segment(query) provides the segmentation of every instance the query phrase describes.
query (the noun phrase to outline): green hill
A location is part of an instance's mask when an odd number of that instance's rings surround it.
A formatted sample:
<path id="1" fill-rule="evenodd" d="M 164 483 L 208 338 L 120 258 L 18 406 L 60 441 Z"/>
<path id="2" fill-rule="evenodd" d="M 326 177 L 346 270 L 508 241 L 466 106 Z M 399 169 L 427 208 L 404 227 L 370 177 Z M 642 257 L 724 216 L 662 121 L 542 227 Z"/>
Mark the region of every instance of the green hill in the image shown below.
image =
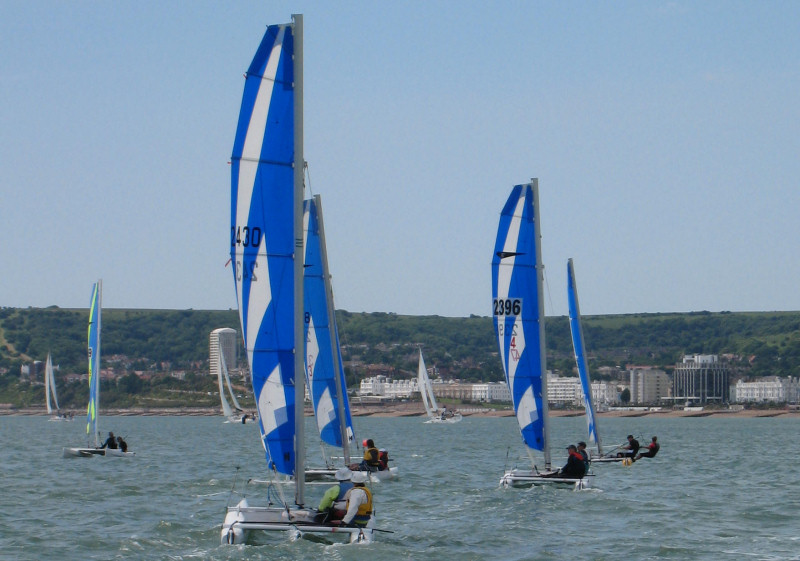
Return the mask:
<path id="1" fill-rule="evenodd" d="M 589 316 L 583 320 L 591 370 L 601 366 L 650 365 L 670 371 L 683 355 L 696 353 L 729 355 L 736 373 L 749 376 L 800 375 L 800 312 L 710 313 L 710 312 Z M 114 370 L 116 381 L 103 381 L 103 406 L 145 406 L 216 405 L 216 384 L 208 375 L 208 340 L 211 330 L 222 327 L 240 328 L 237 311 L 107 309 L 103 311 L 102 368 Z M 339 310 L 337 314 L 348 380 L 351 387 L 364 377 L 380 371 L 394 377 L 411 377 L 416 371 L 416 348 L 422 344 L 427 364 L 436 366 L 443 377 L 474 381 L 500 381 L 503 377 L 490 317 L 451 318 L 436 316 L 406 316 L 388 313 L 355 313 Z M 33 405 L 43 404 L 43 387 L 36 381 L 23 380 L 20 374 L 22 365 L 45 360 L 49 351 L 59 368 L 59 379 L 86 372 L 86 334 L 87 310 L 51 308 L 0 308 L 0 404 Z M 567 317 L 546 318 L 548 367 L 568 375 L 573 372 L 574 364 Z M 63 403 L 76 407 L 84 407 L 84 383 L 58 384 Z"/>

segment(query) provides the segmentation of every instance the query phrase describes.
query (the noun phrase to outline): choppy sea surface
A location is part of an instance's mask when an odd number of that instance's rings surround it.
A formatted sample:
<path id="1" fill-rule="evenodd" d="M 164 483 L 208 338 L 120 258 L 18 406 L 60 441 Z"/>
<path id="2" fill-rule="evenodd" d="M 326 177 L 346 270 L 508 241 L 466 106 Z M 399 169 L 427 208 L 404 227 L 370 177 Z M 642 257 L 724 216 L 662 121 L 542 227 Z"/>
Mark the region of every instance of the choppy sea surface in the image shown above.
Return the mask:
<path id="1" fill-rule="evenodd" d="M 248 546 L 219 546 L 220 529 L 227 504 L 241 497 L 231 493 L 233 483 L 267 476 L 256 427 L 223 424 L 220 417 L 102 417 L 100 429 L 124 435 L 137 456 L 132 459 L 62 459 L 62 447 L 86 444 L 83 418 L 70 423 L 49 422 L 45 417 L 0 417 L 0 559 L 27 560 L 147 559 L 184 560 L 316 559 L 549 560 L 661 559 L 678 560 L 800 560 L 800 465 L 797 442 L 800 418 L 600 418 L 598 426 L 607 449 L 632 433 L 644 443 L 657 434 L 662 445 L 658 457 L 626 467 L 616 463 L 594 466 L 593 489 L 578 492 L 554 488 L 502 489 L 497 485 L 505 467 L 521 461 L 522 447 L 514 418 L 467 418 L 455 425 L 424 425 L 421 418 L 356 418 L 357 439 L 373 438 L 378 446 L 388 448 L 401 474 L 399 480 L 372 485 L 379 528 L 392 531 L 379 533 L 375 544 L 354 546 L 307 539 L 292 541 L 283 533 L 262 534 Z M 551 431 L 556 465 L 563 461 L 565 445 L 587 438 L 584 418 L 554 418 Z M 247 493 L 252 504 L 266 492 L 263 487 L 249 485 Z M 308 503 L 315 504 L 327 486 L 310 486 Z M 313 438 L 309 438 L 308 454 L 312 464 L 320 454 Z"/>

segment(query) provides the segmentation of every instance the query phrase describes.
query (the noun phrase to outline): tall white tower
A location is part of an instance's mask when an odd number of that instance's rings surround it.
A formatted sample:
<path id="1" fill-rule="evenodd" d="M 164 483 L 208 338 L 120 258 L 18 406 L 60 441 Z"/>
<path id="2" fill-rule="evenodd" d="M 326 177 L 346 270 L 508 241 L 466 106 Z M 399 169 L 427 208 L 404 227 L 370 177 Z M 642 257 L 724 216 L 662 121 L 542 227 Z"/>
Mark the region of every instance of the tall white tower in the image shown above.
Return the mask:
<path id="1" fill-rule="evenodd" d="M 237 334 L 236 330 L 229 328 L 220 328 L 211 332 L 209 344 L 210 374 L 215 378 L 219 376 L 219 357 L 221 352 L 224 358 L 227 369 L 229 373 L 237 368 L 238 355 Z"/>

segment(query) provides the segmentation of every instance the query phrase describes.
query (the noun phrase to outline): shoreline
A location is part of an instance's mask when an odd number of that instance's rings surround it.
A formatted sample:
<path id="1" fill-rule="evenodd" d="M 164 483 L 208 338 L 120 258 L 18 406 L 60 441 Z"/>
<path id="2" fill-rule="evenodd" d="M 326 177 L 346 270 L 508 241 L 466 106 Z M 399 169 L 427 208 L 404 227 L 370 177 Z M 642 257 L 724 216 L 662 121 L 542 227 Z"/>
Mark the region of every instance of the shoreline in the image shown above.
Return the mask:
<path id="1" fill-rule="evenodd" d="M 598 418 L 633 418 L 637 417 L 660 418 L 690 418 L 713 417 L 744 418 L 800 418 L 800 409 L 746 409 L 733 411 L 724 409 L 692 410 L 688 411 L 667 409 L 657 410 L 621 410 L 598 412 Z M 99 412 L 101 416 L 222 416 L 218 408 L 188 407 L 181 408 L 147 408 L 103 409 Z M 384 405 L 364 405 L 351 403 L 351 412 L 354 417 L 424 417 L 425 412 L 421 404 L 407 403 Z M 499 410 L 475 407 L 458 408 L 464 417 L 513 417 L 515 412 L 511 408 Z M 44 408 L 20 408 L 0 407 L 0 416 L 49 416 Z M 578 417 L 584 415 L 584 410 L 550 410 L 550 417 Z M 73 412 L 75 420 L 83 419 L 85 412 Z M 313 412 L 310 407 L 306 407 L 305 416 L 312 416 Z"/>

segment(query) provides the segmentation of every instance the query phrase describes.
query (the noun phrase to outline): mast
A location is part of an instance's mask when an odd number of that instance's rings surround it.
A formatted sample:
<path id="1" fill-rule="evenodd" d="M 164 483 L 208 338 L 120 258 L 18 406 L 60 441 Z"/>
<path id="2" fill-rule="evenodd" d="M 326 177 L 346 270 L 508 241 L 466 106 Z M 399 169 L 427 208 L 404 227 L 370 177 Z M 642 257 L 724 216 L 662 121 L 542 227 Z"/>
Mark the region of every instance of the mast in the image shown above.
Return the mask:
<path id="1" fill-rule="evenodd" d="M 303 257 L 304 253 L 303 232 L 304 165 L 303 140 L 303 15 L 293 13 L 294 99 L 294 159 L 293 163 L 294 185 L 294 232 L 295 242 L 294 265 L 294 355 L 295 413 L 295 461 L 294 472 L 296 484 L 296 492 L 295 501 L 297 505 L 304 505 L 305 475 L 304 403 L 305 393 L 305 381 L 303 353 L 304 339 Z"/>
<path id="2" fill-rule="evenodd" d="M 549 427 L 549 408 L 548 401 L 546 355 L 545 338 L 545 321 L 543 291 L 544 275 L 544 269 L 541 252 L 541 237 L 538 182 L 538 178 L 531 178 L 531 185 L 533 193 L 534 217 L 534 239 L 536 258 L 538 305 L 539 346 L 542 398 L 542 410 L 544 429 L 544 444 L 543 449 L 545 468 L 549 470 L 551 466 Z"/>
<path id="3" fill-rule="evenodd" d="M 344 388 L 342 388 L 339 354 L 339 347 L 336 334 L 337 334 L 331 279 L 329 270 L 321 199 L 320 195 L 315 195 L 314 200 L 316 205 L 323 276 L 326 295 L 326 302 L 329 326 L 328 332 L 334 368 L 334 378 L 337 400 L 337 414 L 339 422 L 339 427 L 345 464 L 350 464 L 350 449 L 346 426 L 346 420 L 344 402 Z"/>
<path id="4" fill-rule="evenodd" d="M 101 364 L 101 328 L 102 294 L 102 279 L 98 279 L 98 285 L 97 308 L 97 338 L 96 347 L 97 351 L 96 366 L 96 392 L 95 407 L 97 410 L 97 415 L 95 425 L 95 445 L 100 446 L 99 417 L 100 378 Z"/>

